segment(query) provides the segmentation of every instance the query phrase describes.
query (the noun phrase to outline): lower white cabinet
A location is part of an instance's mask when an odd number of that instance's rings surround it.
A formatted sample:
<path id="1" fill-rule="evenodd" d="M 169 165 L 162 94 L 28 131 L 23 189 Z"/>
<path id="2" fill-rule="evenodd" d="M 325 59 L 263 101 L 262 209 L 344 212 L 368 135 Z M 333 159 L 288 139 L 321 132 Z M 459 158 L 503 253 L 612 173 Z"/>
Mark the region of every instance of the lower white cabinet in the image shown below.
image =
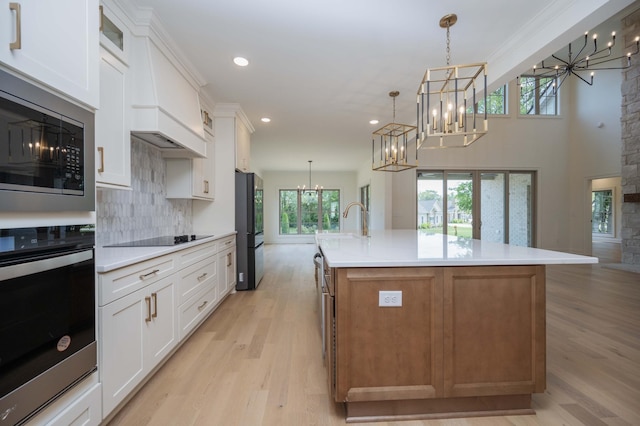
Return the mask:
<path id="1" fill-rule="evenodd" d="M 99 308 L 101 331 L 101 345 L 99 365 L 100 379 L 103 385 L 103 413 L 108 413 L 115 408 L 178 343 L 176 312 L 176 300 L 177 274 L 173 274 L 104 306 Z"/>
<path id="2" fill-rule="evenodd" d="M 222 271 L 220 274 L 220 282 L 219 286 L 221 294 L 225 294 L 233 290 L 236 284 L 236 252 L 235 237 L 232 245 L 229 245 L 218 254 L 218 262 Z"/>
<path id="3" fill-rule="evenodd" d="M 179 331 L 181 340 L 186 338 L 196 327 L 214 308 L 218 299 L 218 292 L 217 285 L 212 286 L 208 286 L 197 293 L 180 306 L 179 313 Z"/>
<path id="4" fill-rule="evenodd" d="M 172 353 L 235 287 L 235 234 L 136 263 L 126 265 L 98 275 L 99 313 L 99 363 L 98 368 L 102 391 L 103 418 L 107 418 L 145 379 L 163 359 Z"/>
<path id="5" fill-rule="evenodd" d="M 67 426 L 71 425 L 94 426 L 100 425 L 102 421 L 101 398 L 101 386 L 98 382 L 90 390 L 77 399 L 51 420 L 45 423 L 46 426 Z"/>

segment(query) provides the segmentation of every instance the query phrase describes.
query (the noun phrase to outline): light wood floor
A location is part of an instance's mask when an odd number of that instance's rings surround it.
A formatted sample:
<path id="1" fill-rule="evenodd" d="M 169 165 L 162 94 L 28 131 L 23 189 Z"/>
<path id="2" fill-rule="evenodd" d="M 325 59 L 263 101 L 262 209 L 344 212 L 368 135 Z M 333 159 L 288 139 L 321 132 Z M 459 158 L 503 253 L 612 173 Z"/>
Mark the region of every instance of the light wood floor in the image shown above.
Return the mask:
<path id="1" fill-rule="evenodd" d="M 266 274 L 257 291 L 231 294 L 196 332 L 118 414 L 109 425 L 260 425 L 273 426 L 344 425 L 342 407 L 329 402 L 321 353 L 321 347 L 312 258 L 314 245 L 267 245 L 265 251 Z M 547 270 L 547 391 L 532 397 L 536 415 L 386 423 L 374 423 L 378 425 L 414 426 L 419 425 L 472 425 L 476 426 L 529 425 L 640 425 L 640 274 L 603 268 L 598 265 L 569 266 L 550 266 Z"/>

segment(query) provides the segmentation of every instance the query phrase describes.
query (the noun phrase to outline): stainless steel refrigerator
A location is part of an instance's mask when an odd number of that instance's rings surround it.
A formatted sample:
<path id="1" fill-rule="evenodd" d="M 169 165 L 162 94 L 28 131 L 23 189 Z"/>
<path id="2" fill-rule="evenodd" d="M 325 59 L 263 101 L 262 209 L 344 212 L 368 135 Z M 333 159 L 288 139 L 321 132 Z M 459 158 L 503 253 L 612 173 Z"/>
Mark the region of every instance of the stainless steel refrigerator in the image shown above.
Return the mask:
<path id="1" fill-rule="evenodd" d="M 263 250 L 264 246 L 263 221 L 263 180 L 254 173 L 246 173 L 236 172 L 235 179 L 236 200 L 235 205 L 235 222 L 237 234 L 236 238 L 237 248 L 237 290 L 254 290 L 259 284 L 264 274 L 264 257 Z"/>

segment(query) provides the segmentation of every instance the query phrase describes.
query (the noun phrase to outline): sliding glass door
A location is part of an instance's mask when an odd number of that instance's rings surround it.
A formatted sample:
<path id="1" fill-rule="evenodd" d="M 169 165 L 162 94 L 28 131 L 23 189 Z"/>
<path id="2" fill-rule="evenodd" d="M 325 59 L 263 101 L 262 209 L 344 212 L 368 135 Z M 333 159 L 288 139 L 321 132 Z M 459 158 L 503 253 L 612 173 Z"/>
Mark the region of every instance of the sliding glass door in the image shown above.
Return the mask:
<path id="1" fill-rule="evenodd" d="M 444 233 L 457 236 L 470 237 L 487 241 L 526 246 L 534 246 L 534 184 L 535 172 L 501 171 L 478 171 L 419 171 L 417 181 L 417 228 L 432 233 Z"/>

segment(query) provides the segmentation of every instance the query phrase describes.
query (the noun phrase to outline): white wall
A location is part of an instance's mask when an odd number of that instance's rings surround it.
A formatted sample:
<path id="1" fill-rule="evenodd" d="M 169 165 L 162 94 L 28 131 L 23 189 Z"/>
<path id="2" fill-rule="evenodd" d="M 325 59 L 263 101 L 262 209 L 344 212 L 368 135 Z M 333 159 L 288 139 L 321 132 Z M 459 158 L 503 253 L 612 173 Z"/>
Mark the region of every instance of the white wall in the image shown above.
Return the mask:
<path id="1" fill-rule="evenodd" d="M 305 184 L 309 184 L 309 172 L 279 172 L 267 171 L 262 174 L 264 185 L 264 197 L 265 243 L 314 243 L 314 235 L 279 235 L 279 189 L 294 189 Z M 348 203 L 359 199 L 359 193 L 356 176 L 356 172 L 332 172 L 312 171 L 311 178 L 312 185 L 320 185 L 327 189 L 340 189 L 340 196 L 341 212 Z M 341 229 L 347 231 L 359 230 L 358 214 L 357 210 L 352 210 L 346 220 L 341 217 Z"/>
<path id="2" fill-rule="evenodd" d="M 359 201 L 359 188 L 370 184 L 370 196 L 369 221 L 368 225 L 370 230 L 392 229 L 392 215 L 394 210 L 392 200 L 392 191 L 393 177 L 396 173 L 384 172 L 378 172 L 371 170 L 371 162 L 369 158 L 362 163 L 357 175 L 357 195 Z M 357 225 L 359 228 L 360 224 L 358 221 Z"/>

